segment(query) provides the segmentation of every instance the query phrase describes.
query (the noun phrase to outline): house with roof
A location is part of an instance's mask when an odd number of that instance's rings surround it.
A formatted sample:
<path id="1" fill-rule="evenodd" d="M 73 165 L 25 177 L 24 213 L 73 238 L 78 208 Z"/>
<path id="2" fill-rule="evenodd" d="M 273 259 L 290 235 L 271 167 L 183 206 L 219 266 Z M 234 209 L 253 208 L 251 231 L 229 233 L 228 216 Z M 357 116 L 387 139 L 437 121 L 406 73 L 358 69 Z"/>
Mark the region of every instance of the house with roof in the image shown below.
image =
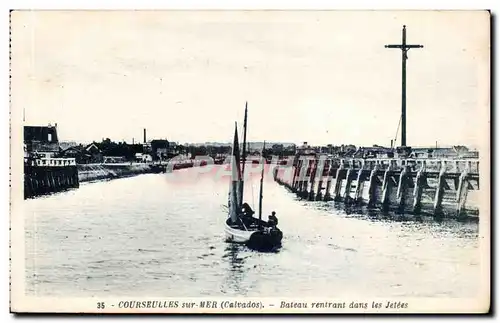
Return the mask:
<path id="1" fill-rule="evenodd" d="M 93 143 L 86 146 L 80 145 L 75 146 L 67 148 L 61 151 L 60 156 L 68 158 L 75 158 L 77 164 L 103 163 L 104 159 L 102 151 Z"/>
<path id="2" fill-rule="evenodd" d="M 24 143 L 27 155 L 34 157 L 39 157 L 48 158 L 55 157 L 59 152 L 59 144 L 57 132 L 57 124 L 53 126 L 49 124 L 48 126 L 24 126 Z"/>

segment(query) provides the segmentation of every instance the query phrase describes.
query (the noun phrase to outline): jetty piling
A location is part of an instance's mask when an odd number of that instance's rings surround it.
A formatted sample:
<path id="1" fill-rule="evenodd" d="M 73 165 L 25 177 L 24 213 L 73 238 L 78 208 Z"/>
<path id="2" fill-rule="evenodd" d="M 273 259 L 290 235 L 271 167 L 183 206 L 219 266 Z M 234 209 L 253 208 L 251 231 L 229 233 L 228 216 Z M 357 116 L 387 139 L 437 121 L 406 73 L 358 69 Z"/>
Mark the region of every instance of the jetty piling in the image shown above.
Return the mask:
<path id="1" fill-rule="evenodd" d="M 316 160 L 311 160 L 311 165 L 309 173 L 309 179 L 310 183 L 308 193 L 308 198 L 310 201 L 314 200 L 315 183 L 317 174 L 318 165 L 318 161 Z"/>
<path id="2" fill-rule="evenodd" d="M 467 179 L 469 170 L 468 168 L 464 170 L 460 176 L 457 191 L 457 195 L 456 199 L 457 205 L 457 216 L 461 216 L 464 215 L 464 211 L 466 203 L 469 186 L 468 180 Z"/>
<path id="3" fill-rule="evenodd" d="M 425 161 L 423 161 L 420 168 L 417 173 L 413 193 L 414 198 L 413 201 L 413 212 L 416 213 L 420 213 L 423 188 L 428 186 L 426 177 L 425 168 Z"/>
<path id="4" fill-rule="evenodd" d="M 394 210 L 403 213 L 411 213 L 415 214 L 424 213 L 434 215 L 438 217 L 444 213 L 458 215 L 478 213 L 479 207 L 469 198 L 472 192 L 479 192 L 479 161 L 475 159 L 458 160 L 434 159 L 412 159 L 374 158 L 370 159 L 354 158 L 316 158 L 302 156 L 292 165 L 278 165 L 277 168 L 293 167 L 288 172 L 284 171 L 276 172 L 275 180 L 288 188 L 302 198 L 313 201 L 335 201 L 366 206 L 370 208 L 379 208 L 385 211 Z"/>
<path id="5" fill-rule="evenodd" d="M 327 201 L 331 199 L 331 195 L 330 192 L 333 175 L 332 173 L 334 169 L 334 162 L 331 160 L 328 161 L 327 175 L 327 179 L 324 197 L 323 198 L 324 201 Z"/>
<path id="6" fill-rule="evenodd" d="M 345 168 L 344 170 L 345 164 L 344 166 L 344 161 L 342 160 L 340 165 L 336 173 L 335 180 L 334 190 L 333 199 L 335 201 L 339 201 L 340 199 L 340 194 L 342 183 L 342 177 L 344 173 L 345 175 Z"/>
<path id="7" fill-rule="evenodd" d="M 78 172 L 75 162 L 62 163 L 63 159 L 55 159 L 40 160 L 37 164 L 24 164 L 24 198 L 29 198 L 41 195 L 79 187 Z"/>
<path id="8" fill-rule="evenodd" d="M 368 188 L 368 194 L 369 194 L 367 203 L 368 207 L 374 207 L 377 201 L 377 193 L 376 195 L 377 186 L 379 182 L 377 174 L 379 170 L 379 164 L 375 163 L 371 172 L 370 173 Z"/>

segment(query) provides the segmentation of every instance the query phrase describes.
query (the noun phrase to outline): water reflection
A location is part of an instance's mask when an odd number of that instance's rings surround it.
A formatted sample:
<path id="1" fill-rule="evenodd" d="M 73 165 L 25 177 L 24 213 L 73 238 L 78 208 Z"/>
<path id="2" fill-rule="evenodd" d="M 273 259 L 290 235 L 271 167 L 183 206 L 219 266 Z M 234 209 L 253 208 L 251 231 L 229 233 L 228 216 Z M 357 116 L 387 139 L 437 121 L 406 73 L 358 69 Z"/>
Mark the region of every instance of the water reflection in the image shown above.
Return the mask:
<path id="1" fill-rule="evenodd" d="M 225 249 L 225 253 L 223 257 L 224 258 L 228 258 L 229 260 L 230 268 L 230 272 L 239 273 L 243 273 L 244 261 L 245 258 L 240 256 L 240 249 L 245 247 L 241 245 L 233 243 L 227 243 L 227 247 Z"/>
<path id="2" fill-rule="evenodd" d="M 229 265 L 227 272 L 227 276 L 223 284 L 222 288 L 222 292 L 226 293 L 229 292 L 234 292 L 238 294 L 246 294 L 246 290 L 242 287 L 242 283 L 244 279 L 245 273 L 245 257 L 242 256 L 243 251 L 242 249 L 246 246 L 233 243 L 226 243 L 226 247 L 222 258 L 226 259 L 226 260 Z"/>

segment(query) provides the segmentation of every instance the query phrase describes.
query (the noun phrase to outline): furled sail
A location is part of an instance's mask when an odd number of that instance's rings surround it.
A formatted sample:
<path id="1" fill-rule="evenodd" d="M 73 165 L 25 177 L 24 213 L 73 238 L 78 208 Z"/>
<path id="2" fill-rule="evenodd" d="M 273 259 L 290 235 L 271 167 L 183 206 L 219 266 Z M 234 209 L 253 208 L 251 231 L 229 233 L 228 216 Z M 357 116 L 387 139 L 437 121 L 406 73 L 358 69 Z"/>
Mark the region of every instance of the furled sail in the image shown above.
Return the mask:
<path id="1" fill-rule="evenodd" d="M 239 188 L 242 183 L 242 176 L 241 171 L 239 143 L 238 138 L 237 129 L 237 125 L 235 122 L 235 129 L 233 145 L 231 160 L 231 184 L 229 200 L 229 214 L 233 223 L 237 221 L 237 217 L 242 203 L 242 197 L 240 194 Z"/>

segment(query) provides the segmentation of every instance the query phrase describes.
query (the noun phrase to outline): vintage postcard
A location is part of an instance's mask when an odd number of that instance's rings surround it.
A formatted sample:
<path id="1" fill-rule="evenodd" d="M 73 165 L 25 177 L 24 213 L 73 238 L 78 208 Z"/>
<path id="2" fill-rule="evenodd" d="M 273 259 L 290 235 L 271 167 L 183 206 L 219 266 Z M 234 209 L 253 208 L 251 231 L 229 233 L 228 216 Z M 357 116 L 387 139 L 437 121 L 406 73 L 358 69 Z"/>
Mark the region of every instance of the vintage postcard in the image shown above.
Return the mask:
<path id="1" fill-rule="evenodd" d="M 13 10 L 10 15 L 11 207 L 11 312 L 92 313 L 488 313 L 490 303 L 490 11 L 183 10 L 108 10 Z"/>

